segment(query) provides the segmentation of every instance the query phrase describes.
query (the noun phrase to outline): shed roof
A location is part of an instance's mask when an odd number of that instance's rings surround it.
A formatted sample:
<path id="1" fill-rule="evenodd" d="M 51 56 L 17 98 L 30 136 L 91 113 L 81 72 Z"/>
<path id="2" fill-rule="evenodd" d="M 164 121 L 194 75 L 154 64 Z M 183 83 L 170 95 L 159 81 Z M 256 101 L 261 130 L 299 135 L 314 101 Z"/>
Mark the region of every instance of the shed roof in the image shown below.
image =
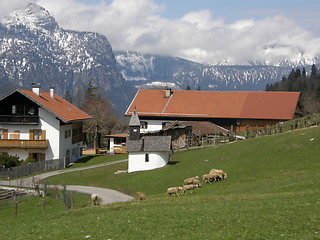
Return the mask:
<path id="1" fill-rule="evenodd" d="M 129 152 L 155 152 L 170 151 L 171 149 L 171 136 L 144 136 L 139 140 L 127 140 L 126 146 L 126 150 Z"/>
<path id="2" fill-rule="evenodd" d="M 246 91 L 230 92 L 208 91 L 182 91 L 174 90 L 169 98 L 165 98 L 165 90 L 139 90 L 125 114 L 130 116 L 133 112 L 133 106 L 135 106 L 140 117 L 145 116 L 170 117 L 206 118 L 229 118 L 252 119 L 272 119 L 287 120 L 292 119 L 294 114 L 300 93 L 298 92 L 269 92 Z"/>

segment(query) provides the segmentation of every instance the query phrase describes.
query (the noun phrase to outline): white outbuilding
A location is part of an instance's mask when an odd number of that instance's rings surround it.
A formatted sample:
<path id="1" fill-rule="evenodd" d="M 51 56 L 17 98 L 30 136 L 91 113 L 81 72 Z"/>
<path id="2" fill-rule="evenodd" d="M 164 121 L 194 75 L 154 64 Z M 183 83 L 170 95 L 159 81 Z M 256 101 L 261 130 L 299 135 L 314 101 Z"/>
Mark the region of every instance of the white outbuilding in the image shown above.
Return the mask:
<path id="1" fill-rule="evenodd" d="M 171 136 L 151 136 L 145 135 L 141 136 L 140 131 L 140 123 L 139 118 L 135 110 L 129 122 L 130 132 L 129 136 L 128 136 L 126 149 L 129 154 L 128 161 L 128 172 L 142 171 L 154 169 L 164 167 L 168 163 L 171 153 Z"/>

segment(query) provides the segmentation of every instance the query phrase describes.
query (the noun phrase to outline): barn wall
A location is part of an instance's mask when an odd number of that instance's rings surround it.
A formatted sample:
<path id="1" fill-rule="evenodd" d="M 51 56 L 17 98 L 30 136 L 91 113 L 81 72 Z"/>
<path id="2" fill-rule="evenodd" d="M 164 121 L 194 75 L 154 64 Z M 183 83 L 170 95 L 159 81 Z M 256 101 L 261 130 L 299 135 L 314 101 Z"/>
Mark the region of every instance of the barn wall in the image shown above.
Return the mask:
<path id="1" fill-rule="evenodd" d="M 270 125 L 275 125 L 280 120 L 274 120 L 256 119 L 242 119 L 239 127 L 237 127 L 237 132 L 242 132 L 246 131 L 247 126 L 249 126 L 249 130 L 264 128 L 267 125 L 272 126 Z"/>

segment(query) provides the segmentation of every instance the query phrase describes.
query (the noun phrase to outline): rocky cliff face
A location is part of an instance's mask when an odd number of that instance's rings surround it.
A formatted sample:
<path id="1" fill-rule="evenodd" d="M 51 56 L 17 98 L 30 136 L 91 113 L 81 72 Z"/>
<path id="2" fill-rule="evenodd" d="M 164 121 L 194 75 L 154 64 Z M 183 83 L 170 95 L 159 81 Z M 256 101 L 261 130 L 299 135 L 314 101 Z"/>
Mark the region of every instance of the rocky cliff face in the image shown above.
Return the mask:
<path id="1" fill-rule="evenodd" d="M 290 65 L 282 66 L 257 65 L 231 66 L 210 66 L 185 60 L 180 58 L 143 54 L 135 52 L 115 51 L 115 54 L 119 69 L 126 80 L 131 82 L 138 88 L 157 88 L 166 86 L 184 90 L 188 85 L 194 90 L 199 89 L 204 90 L 229 91 L 261 91 L 265 90 L 266 85 L 281 80 L 283 76 L 287 76 L 291 72 L 292 68 Z"/>
<path id="2" fill-rule="evenodd" d="M 83 101 L 83 92 L 89 80 L 92 80 L 93 85 L 99 87 L 100 94 L 109 99 L 119 113 L 123 113 L 135 94 L 135 88 L 125 81 L 117 67 L 115 58 L 111 46 L 106 37 L 100 34 L 91 32 L 80 32 L 62 29 L 58 25 L 54 18 L 43 8 L 31 2 L 25 9 L 16 11 L 0 21 L 0 84 L 5 88 L 11 88 L 14 86 L 21 88 L 31 88 L 32 82 L 39 82 L 44 90 L 48 90 L 50 85 L 55 85 L 58 94 L 62 96 L 68 91 L 75 97 L 75 102 L 79 104 Z"/>

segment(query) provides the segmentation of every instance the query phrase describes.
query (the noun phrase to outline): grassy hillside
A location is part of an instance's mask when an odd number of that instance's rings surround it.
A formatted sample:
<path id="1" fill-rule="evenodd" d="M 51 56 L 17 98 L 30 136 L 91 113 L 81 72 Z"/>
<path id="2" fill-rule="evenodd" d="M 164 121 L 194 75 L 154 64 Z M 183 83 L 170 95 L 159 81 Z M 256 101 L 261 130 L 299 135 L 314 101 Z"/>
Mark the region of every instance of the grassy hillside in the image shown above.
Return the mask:
<path id="1" fill-rule="evenodd" d="M 151 171 L 126 174 L 114 175 L 114 171 L 127 169 L 125 163 L 84 171 L 65 174 L 48 179 L 49 184 L 73 184 L 106 187 L 122 191 L 133 195 L 137 191 L 144 191 L 149 199 L 142 202 L 117 203 L 104 206 L 53 213 L 49 216 L 35 216 L 31 214 L 26 219 L 5 219 L 7 226 L 1 232 L 5 239 L 52 239 L 60 238 L 67 239 L 133 239 L 169 239 L 278 239 L 320 239 L 320 188 L 320 127 L 307 128 L 282 134 L 253 139 L 202 149 L 179 152 L 174 155 L 169 165 L 161 169 Z M 181 185 L 184 178 L 206 173 L 212 168 L 223 169 L 229 175 L 227 180 L 205 185 L 194 193 L 179 197 L 169 197 L 164 193 L 168 187 Z"/>

